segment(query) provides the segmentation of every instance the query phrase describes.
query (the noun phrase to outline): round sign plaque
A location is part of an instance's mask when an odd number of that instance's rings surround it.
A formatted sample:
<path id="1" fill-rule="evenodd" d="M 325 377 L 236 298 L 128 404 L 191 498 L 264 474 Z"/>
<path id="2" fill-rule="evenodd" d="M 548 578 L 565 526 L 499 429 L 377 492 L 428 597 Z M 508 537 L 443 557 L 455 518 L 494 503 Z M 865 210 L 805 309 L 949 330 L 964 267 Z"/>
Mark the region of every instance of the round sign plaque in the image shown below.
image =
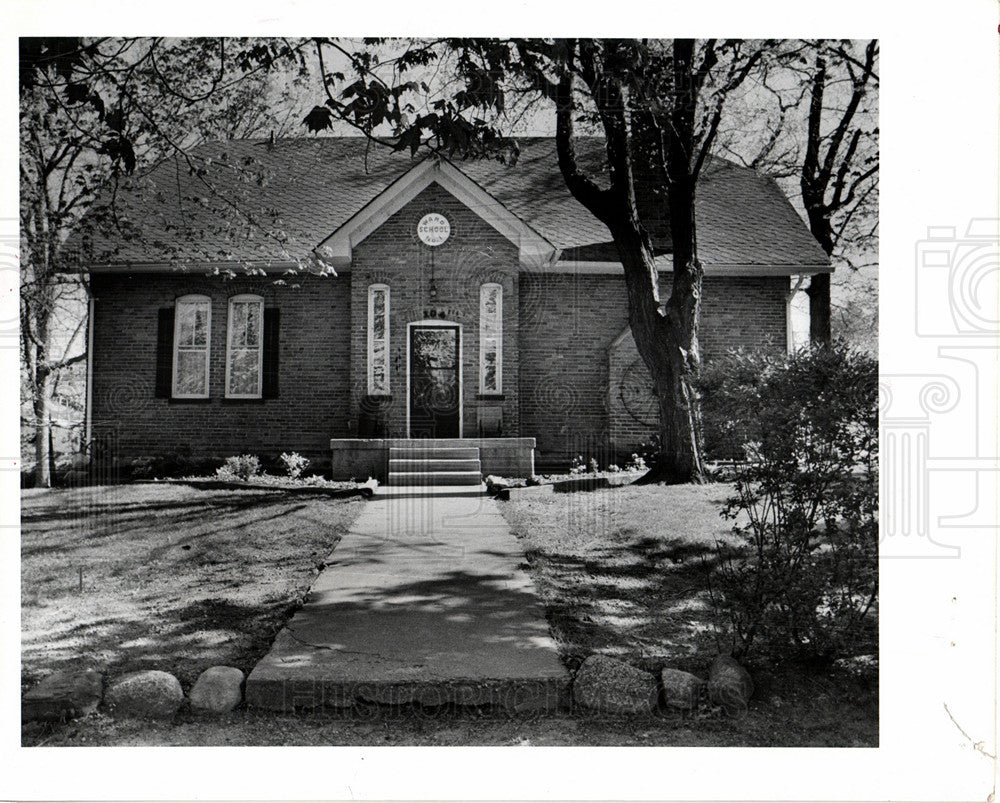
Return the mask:
<path id="1" fill-rule="evenodd" d="M 421 218 L 417 226 L 417 233 L 420 240 L 425 244 L 433 247 L 442 245 L 450 235 L 450 223 L 443 215 L 436 213 L 429 213 Z"/>

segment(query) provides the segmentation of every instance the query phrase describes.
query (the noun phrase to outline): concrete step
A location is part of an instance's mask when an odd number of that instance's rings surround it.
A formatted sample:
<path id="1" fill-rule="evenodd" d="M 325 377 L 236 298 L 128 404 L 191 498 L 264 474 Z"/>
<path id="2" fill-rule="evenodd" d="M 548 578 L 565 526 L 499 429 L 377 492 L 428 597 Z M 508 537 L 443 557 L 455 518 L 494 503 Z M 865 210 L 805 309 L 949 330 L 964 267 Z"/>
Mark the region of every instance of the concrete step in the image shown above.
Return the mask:
<path id="1" fill-rule="evenodd" d="M 389 460 L 400 459 L 420 460 L 429 459 L 462 460 L 479 459 L 480 455 L 478 447 L 389 447 Z"/>
<path id="2" fill-rule="evenodd" d="M 387 484 L 391 486 L 412 486 L 479 485 L 482 480 L 480 472 L 476 471 L 441 471 L 429 472 L 425 471 L 397 472 L 390 471 Z"/>
<path id="3" fill-rule="evenodd" d="M 436 457 L 426 458 L 390 458 L 388 465 L 389 474 L 396 472 L 439 472 L 458 471 L 465 472 L 469 471 L 482 472 L 479 459 L 447 459 Z"/>
<path id="4" fill-rule="evenodd" d="M 389 439 L 387 445 L 393 448 L 459 448 L 479 445 L 480 441 L 490 439 L 466 438 L 411 438 L 405 439 L 397 438 L 395 439 Z"/>

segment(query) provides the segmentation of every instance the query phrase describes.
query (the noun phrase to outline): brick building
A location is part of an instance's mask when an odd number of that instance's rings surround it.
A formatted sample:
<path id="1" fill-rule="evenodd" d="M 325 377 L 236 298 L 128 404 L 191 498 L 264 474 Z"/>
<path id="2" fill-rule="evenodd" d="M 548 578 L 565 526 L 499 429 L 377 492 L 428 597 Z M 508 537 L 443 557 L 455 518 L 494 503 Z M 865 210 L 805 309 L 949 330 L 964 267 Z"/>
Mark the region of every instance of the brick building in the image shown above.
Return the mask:
<path id="1" fill-rule="evenodd" d="M 473 439 L 487 453 L 497 438 L 516 442 L 545 469 L 585 452 L 611 458 L 649 437 L 656 427 L 650 381 L 629 333 L 622 271 L 607 229 L 572 198 L 561 179 L 551 139 L 526 139 L 516 165 L 411 158 L 354 138 L 214 142 L 187 158 L 171 158 L 125 183 L 95 208 L 78 242 L 92 291 L 88 412 L 90 432 L 122 461 L 177 452 L 210 459 L 248 452 L 266 456 L 294 450 L 328 466 L 337 474 L 365 474 L 371 444 L 410 438 Z M 699 186 L 698 249 L 706 270 L 701 337 L 706 360 L 734 346 L 779 350 L 787 348 L 790 291 L 800 277 L 830 269 L 829 262 L 773 180 L 718 159 L 707 166 Z M 649 219 L 664 287 L 669 292 L 670 244 L 662 222 Z M 581 141 L 581 160 L 592 174 L 604 172 L 601 142 Z M 526 470 L 497 458 L 497 470 Z M 644 215 L 657 207 L 644 198 Z"/>

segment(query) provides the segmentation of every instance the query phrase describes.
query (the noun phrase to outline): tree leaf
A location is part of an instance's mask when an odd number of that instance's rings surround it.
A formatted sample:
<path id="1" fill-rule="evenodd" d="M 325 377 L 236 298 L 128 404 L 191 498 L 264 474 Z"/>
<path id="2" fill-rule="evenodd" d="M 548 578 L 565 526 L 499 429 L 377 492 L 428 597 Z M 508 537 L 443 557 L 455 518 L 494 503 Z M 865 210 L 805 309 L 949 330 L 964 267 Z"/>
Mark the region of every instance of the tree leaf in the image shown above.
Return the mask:
<path id="1" fill-rule="evenodd" d="M 330 109 L 320 106 L 316 106 L 304 117 L 304 122 L 310 131 L 314 133 L 327 129 L 332 128 L 332 113 Z"/>

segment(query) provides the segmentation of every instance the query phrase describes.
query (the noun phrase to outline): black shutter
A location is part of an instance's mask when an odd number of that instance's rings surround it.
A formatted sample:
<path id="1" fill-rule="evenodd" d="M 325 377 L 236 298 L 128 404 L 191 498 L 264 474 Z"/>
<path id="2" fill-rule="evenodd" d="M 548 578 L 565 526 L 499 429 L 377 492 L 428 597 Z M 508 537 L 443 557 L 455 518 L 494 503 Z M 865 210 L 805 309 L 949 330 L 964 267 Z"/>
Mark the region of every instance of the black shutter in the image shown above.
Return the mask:
<path id="1" fill-rule="evenodd" d="M 276 308 L 265 308 L 263 314 L 263 357 L 262 398 L 277 398 L 279 394 L 279 342 L 280 310 Z"/>
<path id="2" fill-rule="evenodd" d="M 158 309 L 158 319 L 156 365 L 155 398 L 171 398 L 172 392 L 174 321 L 174 308 Z"/>

